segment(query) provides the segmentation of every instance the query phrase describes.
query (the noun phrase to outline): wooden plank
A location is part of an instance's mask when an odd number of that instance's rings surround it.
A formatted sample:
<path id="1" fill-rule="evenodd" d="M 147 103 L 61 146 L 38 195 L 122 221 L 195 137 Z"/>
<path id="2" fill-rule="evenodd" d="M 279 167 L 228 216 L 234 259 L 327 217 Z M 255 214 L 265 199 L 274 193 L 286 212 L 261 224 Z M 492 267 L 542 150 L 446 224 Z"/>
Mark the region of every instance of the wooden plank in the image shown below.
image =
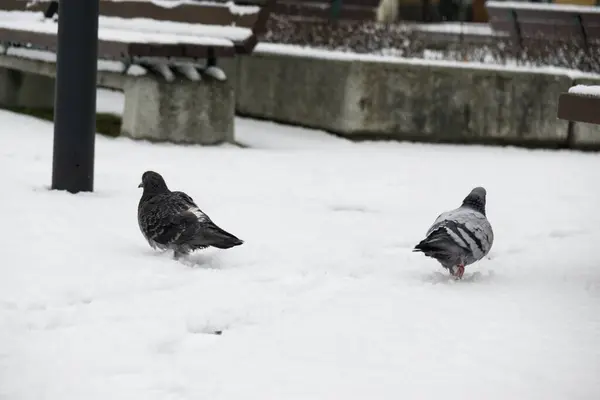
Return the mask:
<path id="1" fill-rule="evenodd" d="M 559 119 L 596 124 L 600 125 L 600 97 L 570 93 L 563 93 L 559 96 L 559 100 L 557 116 Z"/>
<path id="2" fill-rule="evenodd" d="M 128 19 L 137 18 L 153 19 L 159 21 L 170 21 L 195 24 L 230 26 L 236 26 L 244 28 L 252 28 L 260 11 L 248 13 L 235 14 L 224 4 L 202 4 L 186 3 L 170 8 L 162 7 L 151 2 L 143 2 L 132 0 L 115 1 L 107 0 L 100 0 L 100 15 L 108 17 L 116 17 Z M 28 0 L 0 0 L 0 10 L 13 11 L 21 11 L 44 12 L 50 4 L 50 0 L 43 0 L 27 7 Z"/>
<path id="3" fill-rule="evenodd" d="M 274 10 L 274 14 L 279 14 L 310 19 L 314 19 L 327 20 L 331 18 L 331 1 L 301 0 L 280 0 Z M 369 20 L 374 20 L 377 5 L 374 1 L 370 0 L 368 1 L 343 1 L 339 16 L 339 20 L 352 20 L 356 21 Z"/>
<path id="4" fill-rule="evenodd" d="M 209 46 L 189 44 L 177 44 L 122 42 L 103 40 L 99 40 L 98 45 L 98 52 L 99 58 L 125 61 L 133 57 L 154 58 L 162 59 L 175 58 L 205 58 L 211 48 L 216 57 L 231 57 L 235 55 L 235 48 L 232 46 Z M 32 32 L 0 28 L 0 43 L 17 44 L 27 48 L 56 52 L 57 48 L 57 38 L 55 34 Z"/>
<path id="5" fill-rule="evenodd" d="M 128 19 L 137 18 L 144 18 L 163 21 L 171 21 L 185 23 L 211 25 L 230 26 L 234 25 L 240 27 L 251 28 L 259 13 L 237 14 L 232 13 L 228 7 L 224 5 L 214 4 L 215 5 L 203 4 L 185 3 L 177 6 L 168 8 L 159 6 L 151 2 L 129 1 L 126 0 L 117 2 L 113 1 L 100 0 L 100 15 L 110 17 L 116 17 Z"/>

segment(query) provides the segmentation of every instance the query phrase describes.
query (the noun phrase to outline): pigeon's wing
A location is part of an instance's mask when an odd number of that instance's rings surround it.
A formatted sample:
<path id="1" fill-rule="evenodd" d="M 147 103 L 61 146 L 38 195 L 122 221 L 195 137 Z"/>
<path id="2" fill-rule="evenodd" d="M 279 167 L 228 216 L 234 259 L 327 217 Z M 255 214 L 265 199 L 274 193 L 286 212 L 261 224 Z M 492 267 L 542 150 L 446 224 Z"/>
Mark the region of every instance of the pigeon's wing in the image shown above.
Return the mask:
<path id="1" fill-rule="evenodd" d="M 197 206 L 191 196 L 190 196 L 183 192 L 179 191 L 175 191 L 170 193 L 173 197 L 177 197 L 179 199 L 184 203 L 189 205 L 190 206 L 197 207 Z"/>
<path id="2" fill-rule="evenodd" d="M 466 232 L 468 241 L 471 249 L 473 250 L 473 255 L 476 260 L 479 260 L 489 253 L 490 250 L 493 243 L 493 231 L 491 225 L 485 215 L 477 211 L 470 208 L 461 208 L 460 210 L 453 219 L 459 227 Z"/>
<path id="3" fill-rule="evenodd" d="M 188 211 L 195 215 L 200 223 L 207 223 L 211 222 L 210 217 L 201 210 L 190 196 L 183 192 L 176 191 L 171 193 L 172 196 L 178 199 L 178 201 L 182 204 L 184 211 Z"/>
<path id="4" fill-rule="evenodd" d="M 491 226 L 485 216 L 479 212 L 469 208 L 460 208 L 441 214 L 427 232 L 426 238 L 415 247 L 415 251 L 420 251 L 449 265 L 453 265 L 458 262 L 470 264 L 484 257 L 490 250 L 493 240 L 493 234 Z"/>
<path id="5" fill-rule="evenodd" d="M 157 195 L 140 206 L 140 210 L 138 215 L 141 228 L 148 239 L 160 244 L 166 245 L 175 243 L 193 235 L 194 227 L 199 222 L 200 217 L 194 213 L 194 206 L 183 196 L 170 193 Z"/>
<path id="6" fill-rule="evenodd" d="M 182 192 L 173 192 L 173 195 L 178 197 L 190 207 L 182 215 L 182 223 L 194 222 L 178 239 L 176 244 L 187 244 L 200 247 L 211 246 L 222 248 L 227 248 L 242 244 L 243 241 L 218 226 L 198 207 L 190 196 Z"/>
<path id="7" fill-rule="evenodd" d="M 465 255 L 467 259 L 474 261 L 483 258 L 489 251 L 493 242 L 493 232 L 487 218 L 479 212 L 469 208 L 459 208 L 442 214 L 430 229 L 427 236 L 442 228 L 450 239 L 459 247 L 465 250 Z"/>
<path id="8" fill-rule="evenodd" d="M 173 192 L 166 195 L 155 196 L 142 210 L 141 218 L 145 227 L 145 233 L 149 239 L 164 245 L 190 246 L 194 248 L 199 248 L 210 246 L 221 248 L 227 248 L 242 244 L 241 240 L 217 226 L 205 213 L 201 211 L 189 196 L 181 192 Z"/>

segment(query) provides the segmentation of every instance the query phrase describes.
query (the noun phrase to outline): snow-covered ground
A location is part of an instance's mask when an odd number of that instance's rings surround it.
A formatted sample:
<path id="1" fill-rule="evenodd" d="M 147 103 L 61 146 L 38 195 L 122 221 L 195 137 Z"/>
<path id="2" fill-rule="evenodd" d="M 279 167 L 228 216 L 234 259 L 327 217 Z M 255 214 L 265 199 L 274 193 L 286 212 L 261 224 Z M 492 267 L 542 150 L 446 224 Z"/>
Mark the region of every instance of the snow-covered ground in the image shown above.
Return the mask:
<path id="1" fill-rule="evenodd" d="M 0 111 L 0 167 L 3 185 L 0 208 L 0 400 L 232 399 L 327 399 L 598 399 L 600 395 L 600 264 L 597 251 L 600 240 L 600 156 L 564 151 L 530 151 L 510 148 L 386 143 L 353 143 L 318 132 L 241 119 L 237 120 L 238 139 L 249 147 L 204 147 L 146 143 L 97 136 L 95 193 L 73 195 L 47 190 L 51 171 L 52 125 L 32 118 Z M 186 190 L 217 223 L 247 242 L 231 250 L 199 252 L 184 264 L 150 249 L 137 228 L 136 212 L 141 174 L 149 168 L 163 174 L 171 188 Z M 457 206 L 472 187 L 483 184 L 488 190 L 488 215 L 495 229 L 496 241 L 489 258 L 467 269 L 464 282 L 449 280 L 436 262 L 411 251 L 440 211 Z"/>

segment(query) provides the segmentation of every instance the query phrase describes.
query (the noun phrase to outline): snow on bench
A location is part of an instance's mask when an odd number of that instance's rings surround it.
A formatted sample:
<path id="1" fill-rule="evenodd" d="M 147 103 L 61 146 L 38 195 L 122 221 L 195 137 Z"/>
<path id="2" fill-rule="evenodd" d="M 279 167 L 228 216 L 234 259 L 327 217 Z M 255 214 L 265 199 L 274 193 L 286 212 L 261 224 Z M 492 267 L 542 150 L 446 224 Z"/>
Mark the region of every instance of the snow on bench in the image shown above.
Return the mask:
<path id="1" fill-rule="evenodd" d="M 569 89 L 568 93 L 572 93 L 581 95 L 594 96 L 600 97 L 600 85 L 583 85 L 579 84 L 574 86 Z"/>
<path id="2" fill-rule="evenodd" d="M 99 58 L 126 62 L 128 64 L 161 64 L 161 71 L 165 66 L 179 66 L 183 64 L 197 63 L 199 59 L 206 59 L 207 69 L 215 67 L 217 58 L 251 53 L 257 43 L 256 35 L 264 31 L 270 11 L 276 0 L 269 0 L 261 7 L 236 5 L 232 2 L 222 3 L 182 0 L 176 1 L 114 0 L 100 0 L 100 12 L 98 37 Z M 44 14 L 52 5 L 56 10 L 56 4 L 43 0 L 32 3 L 22 0 L 3 0 L 0 6 L 0 44 L 7 48 L 13 46 L 52 52 L 56 52 L 57 23 Z"/>

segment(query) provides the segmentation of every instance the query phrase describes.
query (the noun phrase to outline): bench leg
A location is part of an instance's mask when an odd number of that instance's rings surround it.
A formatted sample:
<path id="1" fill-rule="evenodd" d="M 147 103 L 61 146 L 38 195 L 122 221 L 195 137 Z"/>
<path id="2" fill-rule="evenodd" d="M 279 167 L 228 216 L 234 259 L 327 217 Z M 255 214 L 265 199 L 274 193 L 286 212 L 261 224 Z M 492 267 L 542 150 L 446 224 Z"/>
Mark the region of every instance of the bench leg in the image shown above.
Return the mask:
<path id="1" fill-rule="evenodd" d="M 211 80 L 192 81 L 178 77 L 172 83 L 155 76 L 144 76 L 128 79 L 125 85 L 125 106 L 122 124 L 122 134 L 131 138 L 178 143 L 211 145 L 234 141 L 235 98 L 233 85 L 228 81 L 223 82 Z"/>

